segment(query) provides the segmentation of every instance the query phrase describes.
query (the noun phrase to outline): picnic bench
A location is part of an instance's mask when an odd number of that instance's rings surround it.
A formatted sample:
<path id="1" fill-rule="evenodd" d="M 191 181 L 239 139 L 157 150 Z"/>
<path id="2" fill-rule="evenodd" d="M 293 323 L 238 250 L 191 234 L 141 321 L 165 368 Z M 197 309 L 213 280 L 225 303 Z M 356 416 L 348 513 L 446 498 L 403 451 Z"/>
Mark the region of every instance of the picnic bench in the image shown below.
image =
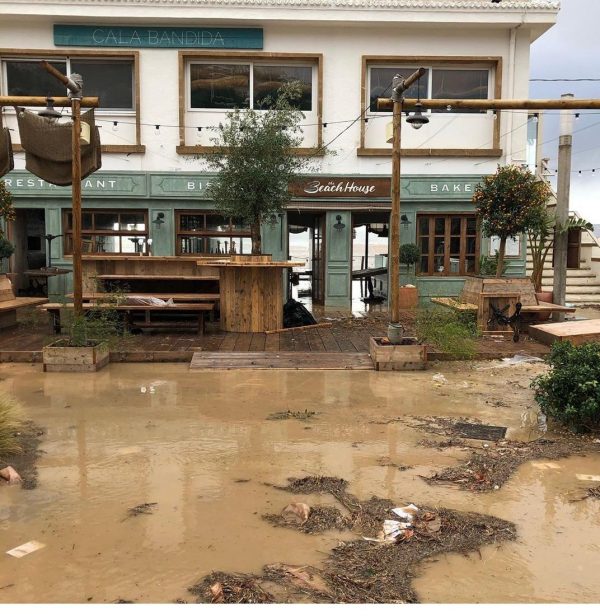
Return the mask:
<path id="1" fill-rule="evenodd" d="M 205 314 L 214 310 L 214 303 L 210 302 L 204 303 L 194 302 L 169 304 L 160 306 L 152 305 L 104 304 L 96 302 L 85 302 L 82 307 L 85 312 L 102 309 L 117 311 L 125 316 L 125 324 L 128 329 L 137 328 L 147 328 L 158 329 L 167 327 L 188 328 L 193 328 L 199 333 L 205 333 Z M 45 303 L 38 307 L 50 315 L 53 329 L 55 333 L 61 333 L 62 326 L 61 319 L 61 309 L 73 309 L 74 304 L 70 303 L 65 304 L 59 303 Z M 194 318 L 186 321 L 158 320 L 152 318 L 161 313 L 171 315 L 190 316 Z"/>
<path id="2" fill-rule="evenodd" d="M 38 305 L 47 302 L 48 297 L 16 297 L 14 294 L 11 280 L 5 274 L 0 274 L 0 329 L 15 326 L 17 322 L 16 317 L 16 313 L 17 309 L 25 307 Z"/>

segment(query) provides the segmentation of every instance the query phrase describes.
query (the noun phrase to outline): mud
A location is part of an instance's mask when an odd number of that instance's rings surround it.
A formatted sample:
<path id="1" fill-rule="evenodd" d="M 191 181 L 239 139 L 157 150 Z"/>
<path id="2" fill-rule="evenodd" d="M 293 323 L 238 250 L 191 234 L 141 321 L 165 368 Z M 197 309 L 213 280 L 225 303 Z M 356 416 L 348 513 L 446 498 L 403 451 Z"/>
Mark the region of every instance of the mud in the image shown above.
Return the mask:
<path id="1" fill-rule="evenodd" d="M 471 491 L 420 479 L 467 462 L 472 447 L 439 449 L 417 445 L 428 434 L 395 418 L 437 416 L 508 427 L 506 439 L 521 442 L 556 438 L 551 425 L 547 435 L 539 434 L 529 379 L 543 371 L 543 366 L 504 367 L 497 362 L 481 364 L 439 364 L 421 374 L 329 371 L 192 373 L 183 365 L 112 365 L 94 375 L 43 374 L 38 366 L 3 364 L 0 388 L 18 399 L 30 419 L 48 430 L 41 443 L 45 453 L 37 460 L 38 484 L 34 491 L 0 486 L 0 603 L 50 602 L 111 603 L 117 598 L 142 603 L 197 600 L 186 589 L 213 572 L 230 572 L 265 577 L 261 587 L 279 600 L 276 586 L 263 567 L 286 564 L 293 569 L 275 569 L 298 601 L 314 600 L 298 584 L 320 584 L 318 575 L 335 546 L 360 539 L 357 531 L 332 529 L 313 534 L 270 524 L 261 515 L 278 513 L 292 501 L 306 502 L 311 508 L 335 507 L 346 517 L 356 516 L 356 502 L 347 498 L 344 505 L 327 490 L 305 494 L 273 488 L 287 486 L 287 478 L 312 476 L 345 478 L 352 496 L 361 504 L 376 498 L 398 504 L 413 502 L 430 507 L 499 518 L 517 526 L 518 540 L 484 545 L 469 556 L 445 552 L 421 560 L 409 585 L 420 602 L 600 602 L 597 573 L 600 567 L 600 499 L 592 497 L 572 502 L 599 484 L 584 477 L 598 476 L 600 454 L 524 462 L 498 491 Z M 268 415 L 287 408 L 317 410 L 321 415 L 313 422 L 264 420 Z M 2 553 L 33 539 L 47 546 L 18 560 Z M 122 521 L 132 506 L 159 502 L 153 513 Z M 378 463 L 382 458 L 410 468 L 404 471 Z M 438 371 L 448 382 L 437 387 L 431 379 Z M 508 406 L 495 407 L 486 400 L 504 400 Z"/>
<path id="2" fill-rule="evenodd" d="M 19 452 L 11 455 L 0 456 L 0 468 L 11 466 L 16 469 L 22 479 L 21 486 L 23 489 L 30 490 L 36 488 L 38 475 L 36 463 L 41 454 L 40 447 L 45 430 L 31 421 L 25 421 L 22 428 L 17 434 L 18 438 Z"/>

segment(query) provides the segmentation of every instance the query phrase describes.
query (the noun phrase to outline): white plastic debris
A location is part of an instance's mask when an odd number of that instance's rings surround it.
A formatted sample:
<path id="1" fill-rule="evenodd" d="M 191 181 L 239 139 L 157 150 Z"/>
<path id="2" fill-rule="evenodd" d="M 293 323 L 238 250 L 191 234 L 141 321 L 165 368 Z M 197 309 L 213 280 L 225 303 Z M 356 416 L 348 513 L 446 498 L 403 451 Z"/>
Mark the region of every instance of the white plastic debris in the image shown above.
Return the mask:
<path id="1" fill-rule="evenodd" d="M 598 475 L 576 474 L 577 479 L 583 481 L 585 481 L 600 482 L 600 475 L 599 475 Z"/>
<path id="2" fill-rule="evenodd" d="M 35 540 L 33 540 L 26 543 L 16 547 L 5 553 L 16 558 L 20 558 L 45 547 L 45 544 Z"/>
<path id="3" fill-rule="evenodd" d="M 539 363 L 545 361 L 538 357 L 533 356 L 526 354 L 516 354 L 511 358 L 503 358 L 501 366 L 519 365 L 526 363 Z"/>
<path id="4" fill-rule="evenodd" d="M 383 528 L 384 534 L 386 539 L 394 539 L 403 533 L 403 531 L 412 526 L 410 523 L 406 523 L 395 520 L 385 520 L 383 524 Z"/>
<path id="5" fill-rule="evenodd" d="M 410 504 L 404 507 L 394 508 L 390 511 L 402 519 L 412 522 L 414 515 L 418 512 L 418 508 L 413 504 Z"/>
<path id="6" fill-rule="evenodd" d="M 547 423 L 547 419 L 546 415 L 542 412 L 541 411 L 538 413 L 537 420 L 537 426 L 539 431 L 543 433 L 546 433 L 548 428 Z"/>
<path id="7" fill-rule="evenodd" d="M 447 384 L 448 382 L 446 378 L 443 374 L 439 373 L 435 373 L 437 374 L 433 375 L 432 380 L 436 383 L 441 384 Z"/>

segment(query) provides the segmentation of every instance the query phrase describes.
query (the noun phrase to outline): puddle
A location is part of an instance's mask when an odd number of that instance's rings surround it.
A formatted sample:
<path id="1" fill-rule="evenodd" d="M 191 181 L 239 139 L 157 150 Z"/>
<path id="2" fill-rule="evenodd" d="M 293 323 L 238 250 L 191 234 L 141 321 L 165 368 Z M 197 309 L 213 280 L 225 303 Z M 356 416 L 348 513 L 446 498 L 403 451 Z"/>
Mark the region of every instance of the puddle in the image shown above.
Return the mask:
<path id="1" fill-rule="evenodd" d="M 549 462 L 526 463 L 498 492 L 478 494 L 427 484 L 419 478 L 465 458 L 469 453 L 454 449 L 440 451 L 415 445 L 427 435 L 398 422 L 382 423 L 404 415 L 435 415 L 476 418 L 487 424 L 508 427 L 508 438 L 528 439 L 538 436 L 534 402 L 527 383 L 544 368 L 533 365 L 484 370 L 452 364 L 421 373 L 251 371 L 191 372 L 184 365 L 112 365 L 96 375 L 43 374 L 38 366 L 4 365 L 1 389 L 17 397 L 33 421 L 47 429 L 38 466 L 38 488 L 30 491 L 0 487 L 0 602 L 112 602 L 119 598 L 139 602 L 166 602 L 195 599 L 185 590 L 213 570 L 259 573 L 265 564 L 279 562 L 316 566 L 347 532 L 310 535 L 271 526 L 260 516 L 278 512 L 294 498 L 262 483 L 285 484 L 288 476 L 325 475 L 347 478 L 352 493 L 363 500 L 375 495 L 402 504 L 417 502 L 492 515 L 517 523 L 519 541 L 481 549 L 481 556 L 444 556 L 422 568 L 413 584 L 423 602 L 600 602 L 597 573 L 600 567 L 600 500 L 570 501 L 593 484 L 575 475 L 598 475 L 600 455 Z M 267 421 L 269 414 L 308 409 L 319 411 L 311 421 Z M 4 552 L 31 541 L 40 541 L 46 547 L 16 560 Z M 142 515 L 128 516 L 128 510 L 144 503 L 158 503 Z M 302 497 L 309 504 L 334 504 L 329 495 Z M 449 383 L 434 388 L 431 375 L 441 371 Z M 411 467 L 402 471 L 386 462 Z"/>

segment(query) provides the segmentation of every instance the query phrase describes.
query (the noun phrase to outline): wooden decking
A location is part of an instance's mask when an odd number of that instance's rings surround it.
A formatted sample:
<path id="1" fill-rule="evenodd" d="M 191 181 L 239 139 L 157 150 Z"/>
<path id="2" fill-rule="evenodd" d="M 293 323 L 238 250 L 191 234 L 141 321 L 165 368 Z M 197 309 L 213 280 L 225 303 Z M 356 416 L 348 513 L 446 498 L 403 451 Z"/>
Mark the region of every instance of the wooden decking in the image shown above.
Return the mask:
<path id="1" fill-rule="evenodd" d="M 191 369 L 212 370 L 255 369 L 330 370 L 374 370 L 373 364 L 368 353 L 318 352 L 298 352 L 294 351 L 274 352 L 207 352 L 203 351 L 194 353 L 190 366 Z"/>

